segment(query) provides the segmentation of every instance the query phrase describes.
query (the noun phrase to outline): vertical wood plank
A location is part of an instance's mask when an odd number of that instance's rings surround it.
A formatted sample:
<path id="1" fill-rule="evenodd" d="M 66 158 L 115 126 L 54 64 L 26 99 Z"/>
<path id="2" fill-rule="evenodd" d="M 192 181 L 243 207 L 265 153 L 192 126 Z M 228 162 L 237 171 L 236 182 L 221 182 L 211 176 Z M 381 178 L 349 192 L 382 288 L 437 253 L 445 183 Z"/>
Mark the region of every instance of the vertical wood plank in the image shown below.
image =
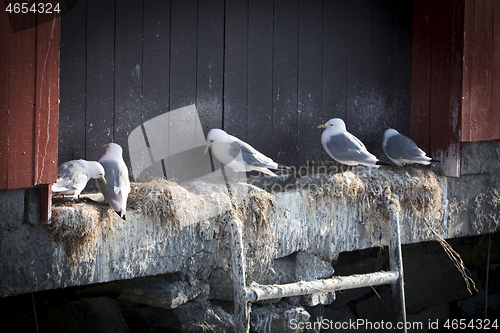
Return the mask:
<path id="1" fill-rule="evenodd" d="M 61 16 L 61 29 L 60 68 L 60 93 L 61 99 L 59 107 L 59 117 L 58 160 L 59 164 L 74 159 L 85 158 L 85 105 L 86 69 L 86 0 L 80 0 L 71 10 Z"/>
<path id="2" fill-rule="evenodd" d="M 371 86 L 371 109 L 370 116 L 372 121 L 369 127 L 369 131 L 364 134 L 364 142 L 368 149 L 379 158 L 384 159 L 386 158 L 381 145 L 382 137 L 385 130 L 389 127 L 394 127 L 394 120 L 396 111 L 394 106 L 395 88 L 394 84 L 395 74 L 395 0 L 372 0 L 372 10 L 371 23 L 372 27 L 371 40 L 371 47 L 372 51 L 371 64 L 372 79 Z"/>
<path id="3" fill-rule="evenodd" d="M 493 48 L 492 71 L 492 83 L 491 93 L 492 91 L 491 104 L 492 117 L 491 124 L 491 135 L 490 139 L 500 139 L 500 69 L 500 1 L 494 1 L 493 16 Z"/>
<path id="4" fill-rule="evenodd" d="M 274 2 L 275 10 L 274 37 L 273 111 L 273 158 L 283 164 L 293 166 L 298 166 L 298 157 L 297 153 L 298 145 L 297 128 L 298 128 L 297 103 L 297 94 L 298 38 L 298 0 L 277 0 Z"/>
<path id="5" fill-rule="evenodd" d="M 348 9 L 348 0 L 343 0 L 339 1 L 324 1 L 324 17 L 323 48 L 323 95 L 322 118 L 316 125 L 320 125 L 332 118 L 337 118 L 346 119 L 347 113 L 347 96 L 346 91 L 347 69 L 347 43 L 348 21 L 347 13 Z M 321 160 L 326 160 L 330 159 L 327 153 L 322 149 Z M 317 142 L 320 142 L 321 132 L 319 129 L 316 135 Z"/>
<path id="6" fill-rule="evenodd" d="M 43 185 L 39 187 L 39 201 L 40 221 L 42 223 L 51 223 L 51 219 L 52 197 L 52 184 L 46 184 L 48 185 Z"/>
<path id="7" fill-rule="evenodd" d="M 474 2 L 473 33 L 473 52 L 472 56 L 470 110 L 472 112 L 471 116 L 470 141 L 483 141 L 490 139 L 492 114 L 491 109 L 491 83 L 493 47 L 492 43 L 493 21 L 493 0 L 479 0 Z"/>
<path id="8" fill-rule="evenodd" d="M 323 70 L 322 66 L 323 62 L 323 0 L 299 0 L 299 43 L 298 66 L 298 125 L 297 129 L 298 141 L 298 160 L 300 164 L 305 165 L 307 161 L 316 159 L 320 156 L 323 149 L 318 140 L 317 129 L 318 124 L 322 117 L 322 101 L 323 83 L 322 76 Z"/>
<path id="9" fill-rule="evenodd" d="M 462 71 L 464 11 L 464 3 L 451 0 L 433 2 L 432 31 L 432 62 L 430 102 L 431 106 L 431 120 L 430 124 L 431 148 L 432 157 L 441 161 L 439 165 L 445 175 L 458 177 L 460 173 L 460 135 L 462 92 Z"/>
<path id="10" fill-rule="evenodd" d="M 411 84 L 411 73 L 412 51 L 411 39 L 412 37 L 412 12 L 413 3 L 404 1 L 395 1 L 395 50 L 394 65 L 395 69 L 394 78 L 394 109 L 392 126 L 405 136 L 410 136 Z"/>
<path id="11" fill-rule="evenodd" d="M 412 52 L 411 83 L 411 106 L 410 135 L 411 139 L 423 150 L 430 154 L 430 112 L 431 60 L 432 50 L 431 46 L 432 36 L 432 0 L 413 1 Z"/>
<path id="12" fill-rule="evenodd" d="M 113 141 L 114 99 L 114 51 L 114 33 L 115 27 L 114 23 L 115 2 L 111 0 L 87 0 L 87 33 L 86 56 L 86 106 L 85 139 L 85 159 L 98 161 L 104 153 L 103 145 Z M 88 185 L 94 185 L 93 181 Z"/>
<path id="13" fill-rule="evenodd" d="M 230 134 L 234 135 L 242 140 L 247 141 L 247 118 L 248 96 L 248 0 L 236 0 L 226 2 L 225 23 L 225 51 L 224 60 L 225 64 L 224 97 L 224 130 Z"/>
<path id="14" fill-rule="evenodd" d="M 36 14 L 31 13 L 24 15 L 12 16 L 11 20 L 19 20 L 20 26 L 28 26 L 32 27 L 11 34 L 9 54 L 10 61 L 9 100 L 9 155 L 7 168 L 9 172 L 7 183 L 7 189 L 28 187 L 32 186 L 34 181 L 34 139 L 36 62 Z"/>
<path id="15" fill-rule="evenodd" d="M 123 157 L 127 166 L 130 166 L 128 147 L 128 136 L 135 127 L 140 126 L 142 117 L 142 27 L 143 9 L 142 2 L 130 2 L 126 4 L 118 2 L 115 11 L 116 22 L 115 27 L 115 99 L 114 122 L 114 142 L 118 143 L 123 149 Z"/>
<path id="16" fill-rule="evenodd" d="M 474 17 L 474 6 L 475 0 L 465 0 L 464 11 L 464 42 L 463 71 L 462 84 L 463 88 L 462 91 L 461 130 L 462 132 L 461 141 L 470 141 L 471 137 L 471 111 L 471 106 L 472 70 L 473 48 Z"/>
<path id="17" fill-rule="evenodd" d="M 170 1 L 158 0 L 144 0 L 143 45 L 143 123 L 157 116 L 169 111 L 169 97 L 170 83 L 169 85 L 170 71 L 169 67 L 170 59 Z"/>
<path id="18" fill-rule="evenodd" d="M 197 62 L 197 99 L 196 103 L 198 112 L 205 137 L 209 130 L 213 128 L 222 128 L 223 124 L 222 120 L 223 106 L 223 92 L 224 78 L 223 74 L 224 64 L 224 0 L 216 0 L 212 1 L 199 1 L 198 6 L 198 39 Z"/>
<path id="19" fill-rule="evenodd" d="M 8 14 L 5 10 L 0 11 L 0 52 L 3 56 L 3 60 L 0 63 L 0 77 L 2 78 L 0 81 L 0 189 L 6 189 L 7 187 L 9 148 L 9 96 L 10 88 L 9 84 L 10 80 L 10 37 L 11 31 Z"/>
<path id="20" fill-rule="evenodd" d="M 272 135 L 273 131 L 272 112 L 273 85 L 272 81 L 273 77 L 273 2 L 265 0 L 251 0 L 249 4 L 248 41 L 248 107 L 247 130 L 247 140 L 252 146 L 264 154 L 273 158 L 272 153 Z"/>
<path id="21" fill-rule="evenodd" d="M 170 94 L 170 110 L 174 110 L 192 104 L 196 102 L 196 59 L 197 37 L 197 2 L 194 0 L 185 1 L 181 0 L 172 0 L 171 13 L 171 51 Z"/>
<path id="22" fill-rule="evenodd" d="M 366 133 L 370 133 L 370 127 L 373 122 L 371 118 L 371 80 L 372 76 L 371 59 L 372 52 L 371 45 L 371 27 L 369 23 L 371 22 L 371 0 L 355 0 L 349 1 L 348 14 L 348 40 L 347 79 L 347 115 L 345 120 L 347 130 L 363 141 L 366 137 Z M 367 145 L 369 152 L 373 147 Z"/>
<path id="23" fill-rule="evenodd" d="M 171 53 L 170 76 L 170 111 L 196 103 L 196 95 L 197 37 L 198 28 L 197 25 L 197 0 L 171 0 Z M 169 145 L 169 154 L 174 154 L 179 150 L 186 151 L 196 146 L 196 122 L 186 114 L 186 117 L 182 117 L 170 118 Z M 184 165 L 195 163 L 189 155 L 181 154 L 174 158 L 168 159 L 166 172 L 169 178 L 178 178 L 177 174 L 182 173 Z M 182 127 L 183 138 L 179 141 L 179 133 L 175 130 Z"/>
<path id="24" fill-rule="evenodd" d="M 36 46 L 37 59 L 36 60 L 36 99 L 34 145 L 34 185 L 55 183 L 57 180 L 58 120 L 59 104 L 59 72 L 60 18 L 55 14 L 38 13 L 38 21 L 46 23 L 37 25 Z"/>

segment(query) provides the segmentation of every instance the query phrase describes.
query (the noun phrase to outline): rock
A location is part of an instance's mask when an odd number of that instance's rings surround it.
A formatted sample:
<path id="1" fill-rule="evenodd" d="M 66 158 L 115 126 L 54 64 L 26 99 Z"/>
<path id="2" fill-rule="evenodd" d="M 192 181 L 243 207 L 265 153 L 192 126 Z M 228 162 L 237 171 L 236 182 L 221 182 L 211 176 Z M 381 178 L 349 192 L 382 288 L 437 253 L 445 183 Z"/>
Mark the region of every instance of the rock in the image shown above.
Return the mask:
<path id="1" fill-rule="evenodd" d="M 119 299 L 125 301 L 170 309 L 175 308 L 197 297 L 204 291 L 207 295 L 209 289 L 208 285 L 204 285 L 195 280 L 190 283 L 186 281 L 181 280 L 179 276 L 175 275 L 165 275 L 163 276 L 142 278 L 123 282 L 122 292 L 120 294 Z"/>
<path id="2" fill-rule="evenodd" d="M 113 332 L 117 333 L 129 331 L 124 318 L 121 313 L 121 309 L 116 301 L 105 297 L 97 297 L 95 298 L 86 298 L 72 302 L 66 305 L 56 305 L 42 308 L 40 312 L 41 318 L 44 323 L 46 332 L 72 332 L 79 333 L 94 332 L 98 333 L 103 332 Z"/>
<path id="3" fill-rule="evenodd" d="M 447 255 L 443 252 L 439 254 L 424 253 L 419 251 L 414 251 L 410 248 L 406 248 L 403 252 L 404 277 L 405 287 L 405 293 L 407 308 L 407 313 L 411 314 L 420 312 L 424 309 L 439 304 L 466 298 L 470 296 L 464 280 L 459 272 Z M 480 288 L 478 279 L 473 277 L 478 288 Z"/>
<path id="4" fill-rule="evenodd" d="M 313 294 L 303 295 L 301 298 L 301 304 L 308 306 L 324 305 L 328 305 L 334 302 L 336 298 L 336 296 L 335 292 L 319 292 Z"/>
<path id="5" fill-rule="evenodd" d="M 449 303 L 445 303 L 439 305 L 428 308 L 417 314 L 412 315 L 410 314 L 407 315 L 407 323 L 412 323 L 413 327 L 409 328 L 407 333 L 416 332 L 428 332 L 430 324 L 436 322 L 443 324 L 446 320 L 450 318 L 451 314 L 450 307 Z M 422 325 L 421 329 L 417 326 L 420 322 Z"/>
<path id="6" fill-rule="evenodd" d="M 312 254 L 305 252 L 298 252 L 295 259 L 295 275 L 296 281 L 312 281 L 318 279 L 329 278 L 334 274 L 334 270 L 330 262 L 325 261 Z"/>
<path id="7" fill-rule="evenodd" d="M 181 324 L 183 333 L 201 333 L 205 332 L 224 333 L 231 333 L 235 332 L 235 324 L 233 316 L 224 311 L 220 305 L 211 303 L 207 301 L 194 301 L 182 305 L 176 308 L 174 311 L 178 318 Z"/>
<path id="8" fill-rule="evenodd" d="M 311 316 L 304 308 L 287 304 L 286 302 L 279 302 L 281 303 L 262 306 L 256 305 L 252 306 L 251 319 L 251 331 L 261 333 L 271 333 L 275 332 L 294 333 L 305 332 L 305 328 Z"/>
<path id="9" fill-rule="evenodd" d="M 182 333 L 182 326 L 174 310 L 150 306 L 141 304 L 122 301 L 121 304 L 123 316 L 124 316 L 130 331 L 136 333 L 157 332 Z"/>

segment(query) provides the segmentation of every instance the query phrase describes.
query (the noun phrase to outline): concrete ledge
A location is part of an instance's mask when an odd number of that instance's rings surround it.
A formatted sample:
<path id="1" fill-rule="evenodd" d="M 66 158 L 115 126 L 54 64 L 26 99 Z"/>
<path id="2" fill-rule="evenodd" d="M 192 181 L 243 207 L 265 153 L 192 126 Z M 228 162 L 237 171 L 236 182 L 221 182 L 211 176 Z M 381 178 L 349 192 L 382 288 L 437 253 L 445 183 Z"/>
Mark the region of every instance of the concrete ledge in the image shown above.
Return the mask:
<path id="1" fill-rule="evenodd" d="M 25 190 L 0 191 L 0 278 L 1 282 L 0 297 L 36 291 L 170 273 L 180 273 L 185 279 L 210 286 L 210 297 L 225 299 L 230 292 L 217 282 L 216 277 L 223 281 L 230 276 L 230 253 L 227 241 L 226 222 L 231 204 L 224 184 L 194 182 L 183 187 L 172 183 L 155 185 L 141 202 L 130 203 L 127 221 L 123 221 L 105 205 L 91 200 L 54 207 L 52 226 L 30 223 L 25 210 Z M 271 193 L 247 184 L 232 184 L 239 213 L 244 223 L 244 239 L 246 251 L 248 283 L 280 283 L 279 272 L 272 269 L 275 258 L 284 258 L 298 252 L 305 252 L 327 261 L 336 260 L 338 253 L 388 244 L 384 213 L 379 198 L 383 191 L 390 190 L 398 196 L 401 204 L 402 243 L 415 243 L 435 239 L 421 220 L 425 217 L 436 231 L 446 238 L 476 235 L 498 231 L 500 220 L 500 177 L 498 173 L 464 176 L 460 178 L 439 177 L 429 170 L 406 168 L 387 168 L 372 172 L 347 172 L 334 174 L 314 174 L 284 181 Z M 142 184 L 134 184 L 135 191 L 143 191 Z"/>

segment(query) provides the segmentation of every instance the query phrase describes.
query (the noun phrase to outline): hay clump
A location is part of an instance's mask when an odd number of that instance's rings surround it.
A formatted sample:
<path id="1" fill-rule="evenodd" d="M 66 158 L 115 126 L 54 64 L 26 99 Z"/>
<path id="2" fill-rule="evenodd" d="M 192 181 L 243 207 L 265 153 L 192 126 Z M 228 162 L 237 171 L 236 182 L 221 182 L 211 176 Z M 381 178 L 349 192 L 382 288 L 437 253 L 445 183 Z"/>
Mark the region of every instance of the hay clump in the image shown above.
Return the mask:
<path id="1" fill-rule="evenodd" d="M 131 183 L 131 192 L 130 192 L 127 203 L 128 207 L 142 212 L 146 215 L 162 221 L 172 221 L 175 227 L 178 227 L 178 221 L 175 207 L 173 201 L 170 187 L 176 183 L 170 182 L 163 178 L 158 178 L 146 183 Z"/>
<path id="2" fill-rule="evenodd" d="M 100 237 L 105 218 L 111 218 L 110 214 L 115 214 L 107 207 L 102 207 L 97 204 L 89 204 L 84 202 L 73 204 L 65 204 L 55 207 L 52 212 L 52 222 L 50 230 L 56 241 L 62 244 L 65 252 L 69 260 L 76 263 L 76 254 L 78 249 L 83 248 L 90 248 L 96 245 Z"/>
<path id="3" fill-rule="evenodd" d="M 269 269 L 273 266 L 274 257 L 276 253 L 276 246 L 274 230 L 268 218 L 275 206 L 275 198 L 274 194 L 268 192 L 257 188 L 251 188 L 246 198 L 237 208 L 236 215 L 243 221 L 246 230 L 245 241 L 247 244 L 246 248 L 247 272 L 249 276 L 257 272 L 259 276 L 265 275 Z"/>

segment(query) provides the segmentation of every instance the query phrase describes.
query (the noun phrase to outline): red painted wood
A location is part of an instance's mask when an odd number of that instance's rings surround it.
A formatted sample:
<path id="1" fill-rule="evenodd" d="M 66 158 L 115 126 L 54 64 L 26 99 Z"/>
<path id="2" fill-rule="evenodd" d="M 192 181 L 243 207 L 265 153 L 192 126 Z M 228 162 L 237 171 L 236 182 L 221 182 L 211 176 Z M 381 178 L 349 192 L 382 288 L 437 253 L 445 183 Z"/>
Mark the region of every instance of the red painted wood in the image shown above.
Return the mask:
<path id="1" fill-rule="evenodd" d="M 474 14 L 474 6 L 475 0 L 465 0 L 464 21 L 464 49 L 463 58 L 464 63 L 463 67 L 462 92 L 462 119 L 461 123 L 462 133 L 462 141 L 469 141 L 471 129 L 471 100 L 472 68 L 471 64 L 473 56 L 473 36 Z"/>
<path id="2" fill-rule="evenodd" d="M 7 189 L 29 187 L 33 186 L 33 168 L 34 164 L 33 147 L 34 106 L 35 102 L 36 48 L 36 16 L 32 14 L 10 16 L 10 20 L 16 20 L 20 26 L 30 26 L 31 28 L 23 30 L 10 34 L 10 45 L 9 56 L 10 66 L 9 89 L 9 132 L 9 150 L 7 160 L 8 175 L 7 180 Z"/>
<path id="3" fill-rule="evenodd" d="M 51 189 L 52 185 L 48 184 L 49 185 L 43 185 L 39 187 L 39 196 L 40 222 L 43 223 L 50 223 L 51 221 L 51 216 L 52 200 L 51 202 L 52 193 Z"/>
<path id="4" fill-rule="evenodd" d="M 411 94 L 411 109 L 410 136 L 418 146 L 428 153 L 430 153 L 430 131 L 429 127 L 430 117 L 430 90 L 431 84 L 430 80 L 431 62 L 432 17 L 432 0 L 423 0 L 413 2 L 413 23 L 412 46 Z"/>
<path id="5" fill-rule="evenodd" d="M 53 14 L 38 14 L 38 20 L 42 22 L 47 22 L 37 26 L 36 73 L 36 102 L 34 144 L 34 185 L 54 183 L 57 179 L 57 158 L 58 136 L 59 65 L 60 19 Z M 52 16 L 52 20 L 49 19 L 45 16 Z"/>
<path id="6" fill-rule="evenodd" d="M 468 142 L 491 140 L 500 138 L 500 54 L 500 4 L 493 0 L 466 0 L 466 6 L 464 30 L 464 75 L 463 84 L 464 90 L 462 114 L 462 132 L 461 141 Z"/>
<path id="7" fill-rule="evenodd" d="M 473 48 L 471 81 L 470 134 L 470 141 L 480 141 L 489 140 L 491 133 L 490 125 L 491 121 L 491 93 L 492 55 L 493 5 L 492 0 L 476 0 L 474 4 Z"/>
<path id="8" fill-rule="evenodd" d="M 432 58 L 431 77 L 431 120 L 430 124 L 431 146 L 431 156 L 442 161 L 439 165 L 445 175 L 458 177 L 460 173 L 460 134 L 462 103 L 462 69 L 464 14 L 464 2 L 453 0 L 441 0 L 433 2 Z"/>
<path id="9" fill-rule="evenodd" d="M 492 94 L 491 101 L 492 119 L 490 120 L 491 126 L 491 130 L 490 139 L 500 139 L 500 1 L 494 1 L 493 16 L 493 44 L 492 71 Z"/>
<path id="10" fill-rule="evenodd" d="M 7 185 L 8 162 L 9 124 L 8 108 L 9 102 L 9 95 L 10 61 L 9 63 L 10 47 L 9 43 L 10 35 L 10 29 L 7 11 L 1 10 L 0 13 L 0 53 L 2 56 L 2 61 L 0 61 L 0 189 L 5 189 Z"/>

